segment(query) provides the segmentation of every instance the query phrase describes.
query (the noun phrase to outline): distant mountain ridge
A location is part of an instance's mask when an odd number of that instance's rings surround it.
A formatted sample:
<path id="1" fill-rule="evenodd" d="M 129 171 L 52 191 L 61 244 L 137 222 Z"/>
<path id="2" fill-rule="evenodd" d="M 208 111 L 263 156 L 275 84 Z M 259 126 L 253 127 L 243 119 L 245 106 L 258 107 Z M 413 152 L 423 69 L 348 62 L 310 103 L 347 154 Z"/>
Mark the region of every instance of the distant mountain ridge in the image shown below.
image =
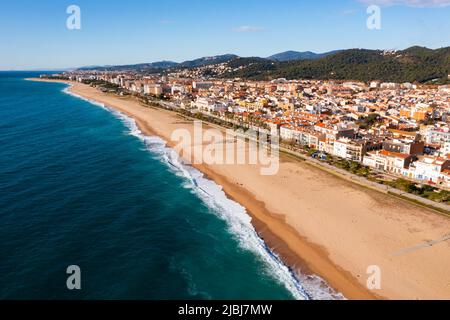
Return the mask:
<path id="1" fill-rule="evenodd" d="M 88 66 L 77 69 L 79 70 L 88 70 L 111 71 L 124 71 L 129 70 L 142 71 L 146 71 L 162 69 L 179 68 L 194 68 L 229 62 L 236 59 L 247 59 L 234 54 L 223 54 L 225 55 L 209 56 L 200 58 L 179 63 L 171 61 L 162 61 L 147 63 L 124 65 L 118 65 L 114 66 L 110 65 L 104 66 Z M 332 54 L 339 51 L 333 51 L 321 54 L 317 54 L 312 52 L 306 52 L 289 51 L 277 54 L 267 58 L 263 58 L 255 57 L 254 59 L 266 60 L 285 61 L 317 59 Z"/>
<path id="2" fill-rule="evenodd" d="M 198 59 L 183 62 L 177 65 L 177 67 L 182 67 L 191 68 L 200 67 L 208 65 L 224 63 L 233 60 L 240 57 L 236 56 L 238 55 L 230 54 L 227 54 L 223 55 L 207 57 L 203 57 Z"/>
<path id="3" fill-rule="evenodd" d="M 130 65 L 108 66 L 100 66 L 84 67 L 77 70 L 84 70 L 117 71 L 161 71 L 162 69 L 179 68 L 193 68 L 216 64 L 224 63 L 238 58 L 238 56 L 231 54 L 225 54 L 216 56 L 204 57 L 197 59 L 183 62 L 179 63 L 171 61 L 162 61 L 150 63 L 146 63 Z"/>
<path id="4" fill-rule="evenodd" d="M 404 50 L 392 51 L 360 49 L 337 50 L 319 54 L 308 51 L 304 52 L 288 51 L 273 55 L 268 58 L 252 57 L 243 58 L 232 54 L 228 54 L 201 58 L 180 63 L 165 61 L 132 65 L 83 68 L 80 70 L 135 71 L 153 73 L 205 67 L 204 76 L 213 76 L 217 75 L 222 77 L 261 80 L 269 80 L 277 78 L 296 79 L 351 80 L 370 81 L 374 80 L 398 82 L 417 82 L 450 83 L 450 47 L 434 49 L 416 46 Z M 206 68 L 210 65 L 224 64 L 230 70 L 225 74 L 215 73 L 214 68 Z"/>
<path id="5" fill-rule="evenodd" d="M 165 69 L 174 67 L 180 64 L 176 62 L 170 61 L 158 61 L 158 62 L 127 65 L 109 66 L 111 65 L 103 66 L 91 66 L 79 68 L 78 70 L 87 71 L 91 70 L 108 71 L 123 71 L 128 70 L 143 71 L 153 69 Z"/>
<path id="6" fill-rule="evenodd" d="M 339 52 L 341 50 L 334 50 L 336 51 L 332 51 L 323 53 L 316 53 L 309 51 L 302 52 L 294 51 L 287 51 L 273 55 L 266 59 L 273 60 L 282 62 L 286 61 L 307 60 L 314 60 L 322 58 Z"/>

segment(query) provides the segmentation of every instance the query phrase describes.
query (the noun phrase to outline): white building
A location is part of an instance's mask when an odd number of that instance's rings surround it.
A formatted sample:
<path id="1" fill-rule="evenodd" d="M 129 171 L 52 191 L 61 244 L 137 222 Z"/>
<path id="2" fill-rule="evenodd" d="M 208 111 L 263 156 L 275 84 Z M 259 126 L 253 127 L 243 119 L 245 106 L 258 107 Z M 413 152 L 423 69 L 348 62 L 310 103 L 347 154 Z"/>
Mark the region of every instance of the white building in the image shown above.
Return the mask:
<path id="1" fill-rule="evenodd" d="M 186 92 L 186 88 L 184 86 L 180 85 L 173 85 L 171 88 L 171 94 L 173 95 L 177 92 L 181 93 L 185 93 Z"/>
<path id="2" fill-rule="evenodd" d="M 223 111 L 227 109 L 227 107 L 224 103 L 217 102 L 211 99 L 199 97 L 194 104 L 197 109 L 202 112 L 216 112 Z"/>
<path id="3" fill-rule="evenodd" d="M 287 141 L 291 141 L 295 140 L 295 130 L 293 127 L 289 126 L 281 126 L 280 129 L 280 135 L 281 139 Z"/>
<path id="4" fill-rule="evenodd" d="M 211 88 L 214 84 L 212 82 L 200 81 L 195 81 L 192 83 L 193 89 L 207 89 Z"/>
<path id="5" fill-rule="evenodd" d="M 371 152 L 367 153 L 364 157 L 363 161 L 363 165 L 383 171 L 398 175 L 403 175 L 405 171 L 409 166 L 413 159 L 412 155 L 393 152 L 382 150 L 383 151 Z"/>
<path id="6" fill-rule="evenodd" d="M 334 144 L 333 151 L 333 155 L 345 159 L 347 158 L 347 141 L 335 141 Z"/>
<path id="7" fill-rule="evenodd" d="M 425 141 L 430 144 L 444 144 L 448 142 L 450 142 L 450 132 L 449 128 L 438 128 L 428 127 L 425 131 Z"/>
<path id="8" fill-rule="evenodd" d="M 450 142 L 445 142 L 447 143 L 444 143 L 441 149 L 441 154 L 443 157 L 447 157 L 445 156 L 450 155 Z"/>
<path id="9" fill-rule="evenodd" d="M 161 85 L 157 84 L 145 84 L 144 87 L 144 93 L 147 94 L 153 95 L 157 96 L 163 93 L 163 89 Z"/>
<path id="10" fill-rule="evenodd" d="M 450 169 L 450 161 L 446 159 L 427 156 L 420 156 L 418 161 L 417 161 L 412 164 L 408 173 L 408 177 L 417 180 L 425 182 L 439 183 L 440 178 L 443 171 Z"/>

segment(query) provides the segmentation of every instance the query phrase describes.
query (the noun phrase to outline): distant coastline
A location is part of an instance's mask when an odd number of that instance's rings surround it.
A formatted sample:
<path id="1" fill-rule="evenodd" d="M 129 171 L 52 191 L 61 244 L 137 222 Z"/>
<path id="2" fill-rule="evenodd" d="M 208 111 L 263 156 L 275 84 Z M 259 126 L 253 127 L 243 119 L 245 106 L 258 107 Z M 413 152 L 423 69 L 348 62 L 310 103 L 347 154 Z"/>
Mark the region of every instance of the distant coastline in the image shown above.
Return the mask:
<path id="1" fill-rule="evenodd" d="M 229 197 L 244 205 L 252 215 L 256 229 L 268 244 L 293 268 L 299 267 L 322 277 L 336 289 L 350 299 L 407 298 L 431 298 L 446 297 L 449 293 L 441 279 L 448 276 L 450 259 L 444 259 L 447 244 L 420 252 L 406 261 L 389 256 L 389 252 L 419 243 L 425 238 L 437 238 L 450 228 L 450 221 L 426 209 L 420 208 L 369 190 L 360 190 L 354 185 L 317 170 L 288 159 L 284 158 L 279 176 L 269 178 L 257 177 L 253 168 L 209 166 L 195 166 L 223 187 Z M 130 98 L 121 98 L 100 92 L 86 85 L 64 81 L 56 81 L 71 85 L 70 91 L 86 98 L 101 102 L 134 118 L 144 133 L 158 135 L 170 142 L 170 131 L 179 126 L 191 130 L 193 126 L 186 121 L 180 123 L 179 116 L 170 112 L 141 106 L 138 102 Z M 366 267 L 377 262 L 385 273 L 387 279 L 383 290 L 370 291 L 365 288 Z M 395 215 L 399 221 L 397 226 L 392 226 L 391 215 Z M 420 278 L 413 284 L 407 277 L 411 275 Z M 291 204 L 284 203 L 283 199 L 291 199 Z M 350 228 L 355 231 L 353 235 L 347 234 Z M 322 202 L 325 197 L 331 205 Z M 54 82 L 49 80 L 31 79 L 39 81 Z M 414 233 L 408 229 L 419 229 Z M 298 185 L 298 190 L 290 190 Z"/>

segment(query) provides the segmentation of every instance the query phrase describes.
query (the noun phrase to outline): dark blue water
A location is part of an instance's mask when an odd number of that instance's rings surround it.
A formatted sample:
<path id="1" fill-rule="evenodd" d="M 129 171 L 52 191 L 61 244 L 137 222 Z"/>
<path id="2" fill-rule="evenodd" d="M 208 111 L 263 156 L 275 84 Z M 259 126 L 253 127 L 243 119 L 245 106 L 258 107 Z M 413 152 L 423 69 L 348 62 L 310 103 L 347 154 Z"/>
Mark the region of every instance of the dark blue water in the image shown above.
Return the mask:
<path id="1" fill-rule="evenodd" d="M 15 299 L 282 299 L 300 298 L 298 285 L 282 265 L 270 256 L 258 240 L 238 205 L 232 206 L 225 198 L 218 202 L 199 192 L 180 168 L 176 169 L 166 161 L 165 150 L 158 139 L 144 139 L 129 133 L 135 129 L 130 121 L 105 109 L 64 93 L 65 85 L 31 82 L 22 79 L 36 74 L 14 73 L 0 73 L 0 298 Z M 77 264 L 81 269 L 81 290 L 69 291 L 66 286 L 66 267 Z M 209 183 L 199 177 L 201 184 Z"/>

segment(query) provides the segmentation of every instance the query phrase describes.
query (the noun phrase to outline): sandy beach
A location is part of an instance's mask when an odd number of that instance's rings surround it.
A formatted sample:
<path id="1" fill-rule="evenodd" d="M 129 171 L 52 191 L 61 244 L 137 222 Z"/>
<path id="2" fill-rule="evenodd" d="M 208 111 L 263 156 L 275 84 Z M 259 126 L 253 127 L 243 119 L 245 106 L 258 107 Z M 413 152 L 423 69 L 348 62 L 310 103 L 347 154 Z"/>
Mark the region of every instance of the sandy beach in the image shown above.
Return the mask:
<path id="1" fill-rule="evenodd" d="M 256 229 L 269 246 L 290 266 L 322 277 L 334 288 L 350 299 L 450 299 L 450 240 L 439 241 L 431 246 L 423 245 L 430 241 L 443 239 L 450 234 L 450 219 L 435 212 L 402 200 L 351 183 L 303 162 L 293 160 L 281 155 L 280 169 L 276 175 L 262 176 L 258 165 L 220 164 L 194 166 L 223 187 L 228 196 L 246 207 L 251 215 Z M 132 97 L 121 97 L 103 93 L 87 85 L 72 83 L 71 91 L 86 98 L 101 102 L 134 118 L 144 133 L 161 136 L 172 146 L 171 136 L 175 129 L 184 129 L 193 133 L 193 122 L 173 112 L 143 106 Z M 376 265 L 381 269 L 381 290 L 367 290 L 367 267 Z M 203 124 L 205 130 L 209 125 Z"/>

